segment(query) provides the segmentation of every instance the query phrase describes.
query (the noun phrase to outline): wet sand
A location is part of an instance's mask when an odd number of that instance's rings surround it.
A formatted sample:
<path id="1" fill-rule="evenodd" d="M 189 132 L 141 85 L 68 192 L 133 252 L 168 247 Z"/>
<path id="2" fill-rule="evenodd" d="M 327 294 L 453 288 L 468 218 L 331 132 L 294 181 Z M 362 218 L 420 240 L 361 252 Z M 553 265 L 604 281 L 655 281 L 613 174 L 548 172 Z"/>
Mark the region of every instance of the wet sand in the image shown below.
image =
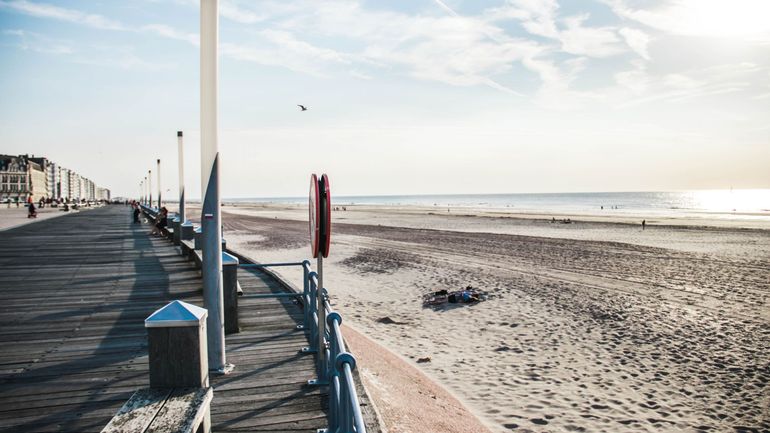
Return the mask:
<path id="1" fill-rule="evenodd" d="M 495 431 L 658 432 L 715 432 L 768 431 L 770 421 L 770 231 L 732 227 L 650 226 L 643 232 L 636 225 L 610 221 L 581 222 L 556 226 L 542 218 L 506 218 L 466 215 L 461 217 L 394 212 L 377 213 L 378 224 L 372 224 L 371 216 L 350 211 L 334 213 L 332 255 L 325 262 L 325 283 L 346 322 L 383 346 L 406 359 L 460 399 L 486 425 Z M 308 257 L 307 226 L 290 207 L 224 207 L 225 235 L 230 246 L 264 262 Z M 471 285 L 491 293 L 488 300 L 474 305 L 453 304 L 435 309 L 422 307 L 422 294 L 441 289 L 455 290 Z M 298 280 L 299 276 L 285 270 L 287 278 Z M 429 427 L 421 431 L 443 431 Z"/>

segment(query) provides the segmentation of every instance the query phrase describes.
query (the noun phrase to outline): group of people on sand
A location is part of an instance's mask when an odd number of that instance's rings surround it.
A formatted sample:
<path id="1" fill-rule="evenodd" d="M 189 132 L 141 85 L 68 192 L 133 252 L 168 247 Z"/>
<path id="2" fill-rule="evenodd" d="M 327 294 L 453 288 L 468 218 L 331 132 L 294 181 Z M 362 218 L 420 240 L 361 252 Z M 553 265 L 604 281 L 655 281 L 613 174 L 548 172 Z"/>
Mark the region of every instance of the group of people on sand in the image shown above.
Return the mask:
<path id="1" fill-rule="evenodd" d="M 562 223 L 565 224 L 570 224 L 572 223 L 571 219 L 567 218 L 559 220 L 555 220 L 557 219 L 554 217 L 552 217 L 552 219 L 551 223 L 556 223 L 557 221 Z M 642 230 L 645 230 L 646 228 L 646 220 L 642 220 L 641 224 Z"/>

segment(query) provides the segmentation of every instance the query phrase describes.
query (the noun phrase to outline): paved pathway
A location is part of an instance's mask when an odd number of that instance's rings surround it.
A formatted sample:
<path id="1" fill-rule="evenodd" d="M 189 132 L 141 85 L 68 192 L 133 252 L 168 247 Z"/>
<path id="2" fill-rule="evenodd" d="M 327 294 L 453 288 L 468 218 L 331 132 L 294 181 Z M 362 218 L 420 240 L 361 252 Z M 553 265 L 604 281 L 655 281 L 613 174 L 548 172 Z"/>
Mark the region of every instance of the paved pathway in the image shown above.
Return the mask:
<path id="1" fill-rule="evenodd" d="M 177 298 L 202 306 L 200 274 L 168 241 L 148 236 L 148 227 L 131 224 L 128 207 L 115 205 L 39 222 L 0 232 L 0 432 L 99 432 L 134 390 L 148 385 L 146 338 L 143 320 L 156 309 Z M 227 336 L 228 361 L 237 365 L 233 374 L 211 378 L 215 391 L 212 413 L 213 431 L 312 432 L 325 426 L 326 395 L 304 383 L 314 376 L 313 358 L 297 351 L 307 343 L 305 334 L 294 327 L 301 322 L 301 308 L 288 299 L 255 299 L 251 295 L 284 290 L 279 283 L 263 273 L 240 271 L 239 276 L 245 295 L 239 299 L 242 333 Z"/>

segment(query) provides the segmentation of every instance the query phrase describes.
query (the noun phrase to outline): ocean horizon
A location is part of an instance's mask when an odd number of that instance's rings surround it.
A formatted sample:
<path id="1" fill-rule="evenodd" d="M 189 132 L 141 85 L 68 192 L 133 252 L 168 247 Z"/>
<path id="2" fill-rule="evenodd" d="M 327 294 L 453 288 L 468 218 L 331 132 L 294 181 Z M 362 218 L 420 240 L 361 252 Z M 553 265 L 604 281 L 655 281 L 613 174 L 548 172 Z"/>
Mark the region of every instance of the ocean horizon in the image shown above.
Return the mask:
<path id="1" fill-rule="evenodd" d="M 602 211 L 620 213 L 631 213 L 644 212 L 658 215 L 681 216 L 692 213 L 707 213 L 738 217 L 754 216 L 759 217 L 770 217 L 770 189 L 727 189 L 723 190 L 705 190 L 654 192 L 598 192 L 550 193 L 470 194 L 371 195 L 331 196 L 334 206 L 347 206 L 364 205 L 437 207 L 486 209 L 522 212 L 593 213 Z M 243 197 L 241 198 L 224 198 L 225 203 L 305 204 L 308 197 Z"/>

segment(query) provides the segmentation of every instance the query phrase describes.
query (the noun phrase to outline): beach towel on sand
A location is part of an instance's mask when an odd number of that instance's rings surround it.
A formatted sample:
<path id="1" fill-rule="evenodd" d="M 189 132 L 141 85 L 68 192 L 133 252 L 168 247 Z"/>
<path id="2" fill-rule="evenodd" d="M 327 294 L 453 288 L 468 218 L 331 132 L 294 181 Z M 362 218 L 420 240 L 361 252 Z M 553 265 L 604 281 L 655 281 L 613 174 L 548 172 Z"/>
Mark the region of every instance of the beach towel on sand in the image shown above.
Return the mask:
<path id="1" fill-rule="evenodd" d="M 426 307 L 432 306 L 433 307 L 442 305 L 448 303 L 464 303 L 469 304 L 484 301 L 487 299 L 487 293 L 474 288 L 469 285 L 465 289 L 456 291 L 441 290 L 430 293 L 423 296 L 423 306 Z"/>

